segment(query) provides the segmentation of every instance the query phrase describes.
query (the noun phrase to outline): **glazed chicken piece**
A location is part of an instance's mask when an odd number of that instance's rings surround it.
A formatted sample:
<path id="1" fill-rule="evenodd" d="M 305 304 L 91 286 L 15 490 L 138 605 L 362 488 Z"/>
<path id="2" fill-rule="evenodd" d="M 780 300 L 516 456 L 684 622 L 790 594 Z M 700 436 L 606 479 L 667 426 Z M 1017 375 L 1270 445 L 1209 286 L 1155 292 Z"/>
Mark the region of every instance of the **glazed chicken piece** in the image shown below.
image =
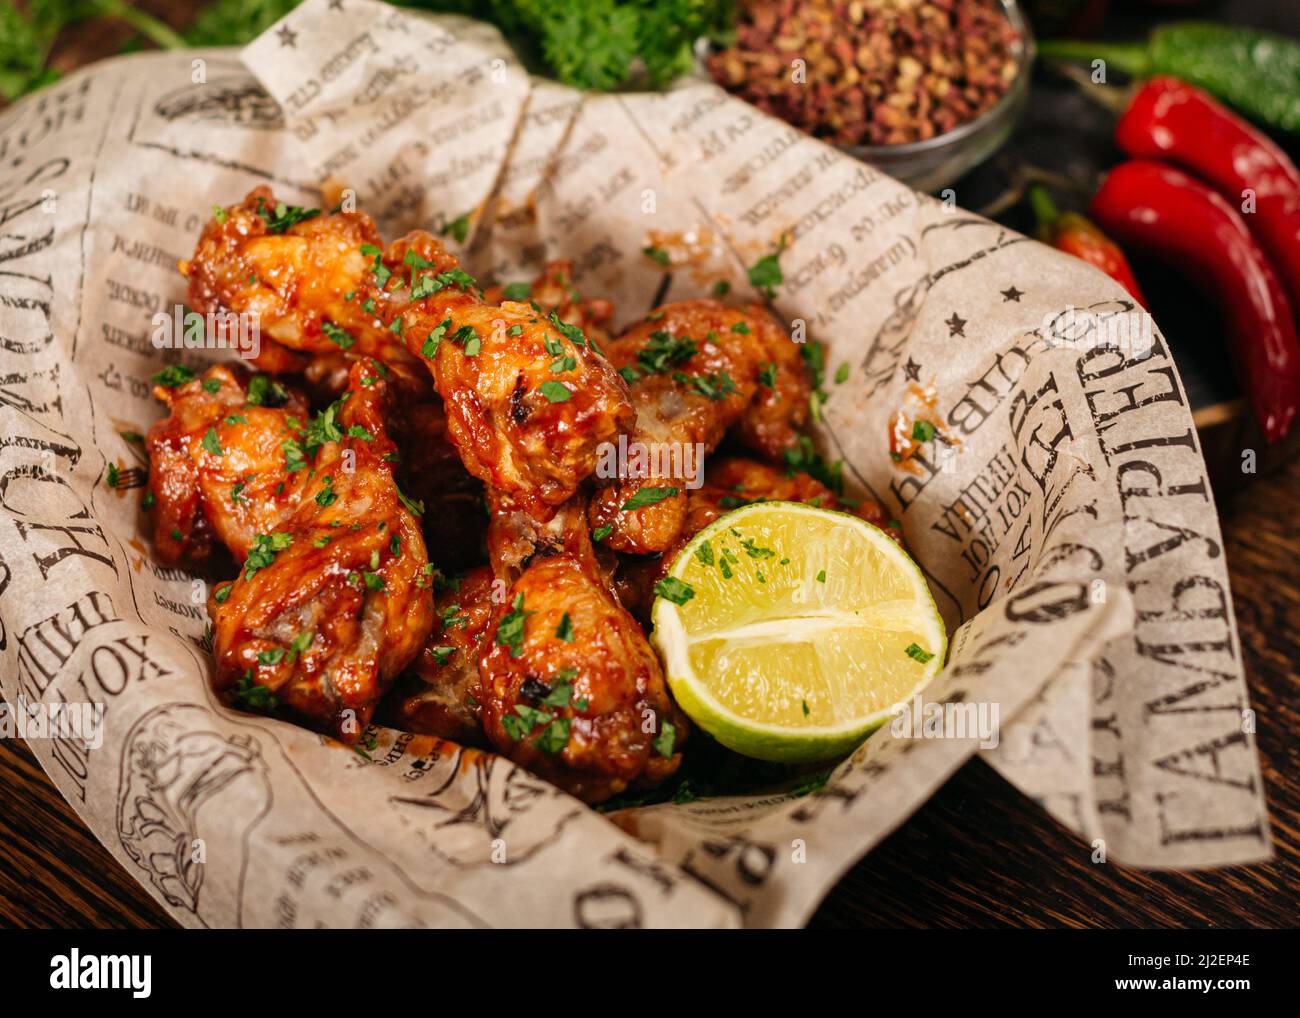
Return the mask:
<path id="1" fill-rule="evenodd" d="M 215 365 L 198 378 L 185 381 L 187 369 L 171 368 L 159 377 L 179 385 L 158 384 L 153 393 L 169 407 L 169 415 L 155 424 L 147 434 L 155 555 L 162 564 L 201 567 L 211 560 L 217 541 L 226 546 L 238 562 L 243 562 L 258 533 L 271 533 L 297 506 L 301 493 L 303 476 L 290 470 L 284 451 L 284 443 L 294 441 L 309 413 L 303 397 L 264 375 L 254 376 L 236 365 Z"/>
<path id="2" fill-rule="evenodd" d="M 588 803 L 599 803 L 628 789 L 651 787 L 674 773 L 681 762 L 679 748 L 687 733 L 687 724 L 669 696 L 660 665 L 640 626 L 613 596 L 597 563 L 583 524 L 584 508 L 580 503 L 556 515 L 570 523 L 556 544 L 541 546 L 510 587 L 506 604 L 486 636 L 480 664 L 482 719 L 486 734 L 498 751 Z"/>
<path id="3" fill-rule="evenodd" d="M 537 305 L 545 316 L 553 312 L 563 321 L 579 329 L 602 350 L 610 341 L 608 325 L 614 311 L 614 305 L 608 300 L 600 298 L 585 298 L 574 288 L 571 260 L 559 259 L 547 263 L 542 272 L 531 284 L 515 284 L 493 287 L 485 291 L 484 300 L 495 305 L 508 299 Z"/>
<path id="4" fill-rule="evenodd" d="M 742 506 L 759 501 L 794 501 L 829 509 L 850 512 L 883 530 L 901 544 L 902 534 L 896 521 L 889 520 L 879 504 L 867 498 L 855 503 L 843 500 L 824 484 L 807 473 L 782 468 L 742 457 L 718 457 L 708 461 L 704 486 L 688 493 L 688 505 L 683 527 L 674 544 L 659 557 L 624 557 L 620 560 L 614 581 L 619 600 L 639 619 L 648 625 L 655 584 L 665 576 L 677 554 L 697 533 L 724 514 Z"/>
<path id="5" fill-rule="evenodd" d="M 625 382 L 582 332 L 553 313 L 545 317 L 528 304 L 506 300 L 498 306 L 487 303 L 475 292 L 473 281 L 435 240 L 409 237 L 395 243 L 395 255 L 407 243 L 419 242 L 419 250 L 402 261 L 412 266 L 409 283 L 411 301 L 393 322 L 393 329 L 404 335 L 409 349 L 425 361 L 445 406 L 449 434 L 467 469 L 494 492 L 539 520 L 547 520 L 595 469 L 601 447 L 632 426 L 633 412 Z"/>
<path id="6" fill-rule="evenodd" d="M 381 712 L 385 722 L 402 731 L 436 736 L 465 745 L 486 745 L 480 719 L 481 694 L 478 664 L 485 632 L 491 624 L 496 610 L 492 600 L 494 578 L 491 569 L 483 565 L 450 580 L 434 575 L 434 624 L 432 634 L 418 657 L 393 688 Z"/>
<path id="7" fill-rule="evenodd" d="M 797 348 L 760 305 L 737 309 L 712 300 L 694 300 L 665 305 L 611 343 L 610 358 L 630 384 L 637 425 L 627 447 L 647 450 L 649 462 L 639 470 L 628 457 L 629 475 L 599 491 L 590 509 L 591 526 L 616 551 L 640 554 L 662 552 L 673 545 L 686 522 L 687 502 L 682 466 L 690 459 L 699 470 L 702 454 L 711 451 L 734 424 L 739 437 L 765 456 L 776 458 L 799 437 L 797 429 L 806 421 L 810 388 Z"/>
<path id="8" fill-rule="evenodd" d="M 271 531 L 257 534 L 236 580 L 216 586 L 211 597 L 217 688 L 236 705 L 259 710 L 283 710 L 306 724 L 350 742 L 364 729 L 387 686 L 421 653 L 433 626 L 431 573 L 417 516 L 394 480 L 391 455 L 395 450 L 383 423 L 388 386 L 373 361 L 358 361 L 351 370 L 348 393 L 304 427 L 296 455 L 304 459 L 302 490 L 295 509 Z"/>
<path id="9" fill-rule="evenodd" d="M 611 343 L 610 358 L 629 382 L 638 423 L 629 444 L 652 452 L 645 469 L 635 469 L 629 455 L 629 476 L 601 490 L 591 503 L 591 526 L 613 550 L 647 555 L 673 546 L 686 522 L 686 494 L 682 467 L 689 458 L 698 472 L 701 453 L 711 451 L 734 424 L 741 440 L 773 460 L 798 439 L 798 428 L 806 423 L 810 387 L 799 350 L 759 303 L 747 308 L 726 307 L 715 300 L 685 300 L 659 308 Z"/>
<path id="10" fill-rule="evenodd" d="M 238 315 L 257 316 L 262 350 L 253 363 L 271 373 L 301 372 L 308 367 L 311 355 L 323 355 L 326 361 L 315 369 L 323 373 L 355 359 L 375 356 L 398 375 L 397 382 L 422 383 L 422 374 L 400 339 L 388 329 L 394 301 L 386 288 L 394 273 L 383 257 L 379 235 L 371 218 L 363 212 L 325 212 L 282 204 L 265 185 L 250 191 L 244 201 L 220 210 L 204 227 L 191 260 L 180 262 L 180 271 L 189 278 L 189 305 L 200 314 L 214 314 L 219 336 L 228 333 Z"/>

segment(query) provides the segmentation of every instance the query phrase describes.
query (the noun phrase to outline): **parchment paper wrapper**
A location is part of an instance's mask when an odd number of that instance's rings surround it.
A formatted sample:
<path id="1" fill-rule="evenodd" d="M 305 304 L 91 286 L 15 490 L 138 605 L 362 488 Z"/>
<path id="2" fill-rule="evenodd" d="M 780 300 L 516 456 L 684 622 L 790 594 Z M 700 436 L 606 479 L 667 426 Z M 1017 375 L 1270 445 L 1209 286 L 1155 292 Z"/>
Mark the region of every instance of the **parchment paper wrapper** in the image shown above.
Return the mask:
<path id="1" fill-rule="evenodd" d="M 699 81 L 661 95 L 587 95 L 527 77 L 493 29 L 455 19 L 425 19 L 365 0 L 311 0 L 245 50 L 133 55 L 95 65 L 13 106 L 0 117 L 0 683 L 8 703 L 104 703 L 104 745 L 88 751 L 78 739 L 30 739 L 39 761 L 110 851 L 185 925 L 800 925 L 835 881 L 978 749 L 974 740 L 897 737 L 887 724 L 812 794 L 717 798 L 600 815 L 499 757 L 380 729 L 365 756 L 284 723 L 225 710 L 210 693 L 203 581 L 152 563 L 139 491 L 106 486 L 106 465 L 143 466 L 142 451 L 119 434 L 144 431 L 159 415 L 148 377 L 164 363 L 229 355 L 152 348 L 150 316 L 185 300 L 178 262 L 212 209 L 266 182 L 288 203 L 320 204 L 318 183 L 330 176 L 354 188 L 387 237 L 472 214 L 465 260 L 479 277 L 527 280 L 548 257 L 572 256 L 580 290 L 615 300 L 624 323 L 655 301 L 706 295 L 718 278 L 750 298 L 745 268 L 788 236 L 774 309 L 850 370 L 830 391 L 818 444 L 844 462 L 851 489 L 877 497 L 902 524 L 952 633 L 950 662 L 925 699 L 997 705 L 1004 726 L 989 762 L 1083 839 L 1077 851 L 1145 867 L 1197 867 L 1257 861 L 1270 855 L 1267 821 L 1217 519 L 1184 393 L 1163 336 L 1142 356 L 1062 341 L 1046 323 L 1070 308 L 1127 312 L 1125 293 L 1090 267 L 972 215 L 921 196 Z M 887 455 L 891 415 L 931 406 L 940 434 L 904 470 Z M 652 243 L 675 253 L 671 280 L 640 251 Z"/>

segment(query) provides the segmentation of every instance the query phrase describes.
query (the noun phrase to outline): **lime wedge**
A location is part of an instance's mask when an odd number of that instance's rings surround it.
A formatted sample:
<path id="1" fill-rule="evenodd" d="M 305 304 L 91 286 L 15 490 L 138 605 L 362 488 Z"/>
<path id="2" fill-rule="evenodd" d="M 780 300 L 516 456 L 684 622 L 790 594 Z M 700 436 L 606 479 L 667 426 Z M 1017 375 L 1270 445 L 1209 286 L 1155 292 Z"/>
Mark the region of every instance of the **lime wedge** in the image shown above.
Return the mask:
<path id="1" fill-rule="evenodd" d="M 855 516 L 791 502 L 760 502 L 729 512 L 702 531 L 683 549 L 656 588 L 652 640 L 662 657 L 670 686 L 679 705 L 704 730 L 735 752 L 766 760 L 792 762 L 833 759 L 849 752 L 890 716 L 893 708 L 919 692 L 942 668 L 948 643 L 942 620 L 919 567 L 888 535 Z"/>

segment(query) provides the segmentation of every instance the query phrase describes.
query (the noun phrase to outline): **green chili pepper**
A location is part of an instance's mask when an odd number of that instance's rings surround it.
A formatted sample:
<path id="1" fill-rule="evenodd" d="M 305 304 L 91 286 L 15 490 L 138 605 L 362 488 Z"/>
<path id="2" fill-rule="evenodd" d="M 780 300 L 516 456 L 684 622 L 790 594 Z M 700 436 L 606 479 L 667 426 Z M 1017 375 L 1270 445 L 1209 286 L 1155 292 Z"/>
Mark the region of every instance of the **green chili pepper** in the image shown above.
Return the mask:
<path id="1" fill-rule="evenodd" d="M 1147 43 L 1098 43 L 1082 40 L 1047 40 L 1038 46 L 1040 56 L 1087 61 L 1102 59 L 1109 66 L 1136 77 L 1164 74 L 1174 76 L 1216 95 L 1251 118 L 1274 128 L 1300 133 L 1300 42 L 1283 36 L 1252 29 L 1204 22 L 1181 22 L 1155 28 Z"/>

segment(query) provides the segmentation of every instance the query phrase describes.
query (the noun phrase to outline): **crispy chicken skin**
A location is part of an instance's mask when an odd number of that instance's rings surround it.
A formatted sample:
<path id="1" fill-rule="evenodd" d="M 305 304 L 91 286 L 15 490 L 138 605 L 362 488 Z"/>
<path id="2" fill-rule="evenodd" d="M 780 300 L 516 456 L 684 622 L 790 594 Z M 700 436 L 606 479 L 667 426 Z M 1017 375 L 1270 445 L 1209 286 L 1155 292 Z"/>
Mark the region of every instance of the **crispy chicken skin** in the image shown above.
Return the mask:
<path id="1" fill-rule="evenodd" d="M 434 600 L 435 619 L 432 634 L 419 656 L 394 687 L 381 712 L 382 720 L 401 730 L 448 739 L 464 745 L 486 745 L 480 718 L 481 691 L 478 665 L 484 635 L 493 621 L 495 607 L 492 601 L 493 573 L 486 565 L 449 579 L 436 576 Z"/>
<path id="2" fill-rule="evenodd" d="M 574 495 L 582 481 L 594 472 L 600 447 L 631 427 L 634 412 L 623 379 L 578 329 L 554 315 L 544 316 L 526 303 L 506 301 L 497 306 L 484 302 L 451 255 L 437 247 L 424 249 L 430 268 L 412 267 L 412 293 L 422 293 L 424 278 L 434 272 L 453 280 L 430 294 L 411 301 L 403 313 L 400 329 L 411 352 L 425 360 L 446 409 L 449 434 L 469 472 L 483 481 L 497 494 L 542 520 Z"/>
<path id="3" fill-rule="evenodd" d="M 152 426 L 145 440 L 149 456 L 155 555 L 162 564 L 202 566 L 211 560 L 216 541 L 227 546 L 237 561 L 242 562 L 258 533 L 270 533 L 297 505 L 301 492 L 300 478 L 288 472 L 282 443 L 297 436 L 292 423 L 304 421 L 309 414 L 303 398 L 291 389 L 268 383 L 264 375 L 250 404 L 250 373 L 238 366 L 217 364 L 195 379 L 174 388 L 156 387 L 153 394 L 169 406 L 169 415 Z"/>
<path id="4" fill-rule="evenodd" d="M 554 311 L 562 321 L 578 328 L 602 350 L 610 341 L 608 326 L 614 310 L 612 302 L 606 299 L 585 297 L 576 290 L 572 281 L 572 262 L 567 259 L 557 259 L 548 263 L 540 274 L 528 287 L 529 292 L 525 297 L 515 293 L 513 287 L 499 286 L 488 288 L 483 296 L 487 303 L 498 304 L 507 299 L 514 299 L 537 305 L 545 316 Z"/>
<path id="5" fill-rule="evenodd" d="M 637 423 L 631 442 L 662 450 L 692 446 L 710 452 L 734 424 L 738 437 L 768 458 L 779 458 L 783 450 L 797 440 L 797 428 L 806 421 L 810 388 L 797 348 L 760 304 L 738 309 L 712 300 L 690 300 L 663 306 L 626 331 L 610 345 L 610 359 L 629 382 Z M 589 518 L 594 530 L 610 528 L 604 542 L 616 551 L 641 554 L 661 552 L 673 545 L 685 524 L 687 509 L 683 478 L 664 473 L 662 463 L 645 476 L 624 478 L 600 490 L 592 503 Z M 628 501 L 646 487 L 656 499 L 648 505 Z"/>
<path id="6" fill-rule="evenodd" d="M 669 696 L 660 666 L 638 622 L 616 601 L 592 558 L 563 552 L 532 561 L 508 591 L 508 610 L 497 614 L 480 662 L 483 728 L 500 752 L 588 803 L 599 803 L 627 789 L 654 786 L 676 771 L 681 761 L 679 749 L 688 728 Z"/>
<path id="7" fill-rule="evenodd" d="M 385 382 L 372 361 L 358 361 L 351 370 L 347 395 L 314 423 L 323 442 L 314 452 L 296 507 L 269 533 L 259 535 L 234 582 L 215 586 L 211 599 L 217 689 L 241 707 L 282 709 L 311 726 L 352 742 L 366 725 L 386 687 L 420 654 L 434 621 L 426 552 L 418 520 L 402 500 L 387 456 L 395 450 L 384 425 Z"/>
<path id="8" fill-rule="evenodd" d="M 342 355 L 348 360 L 372 355 L 412 380 L 420 377 L 400 338 L 388 330 L 387 305 L 394 301 L 382 284 L 389 260 L 381 255 L 379 235 L 371 218 L 363 212 L 318 213 L 298 220 L 303 210 L 283 207 L 268 187 L 254 188 L 242 202 L 219 211 L 204 227 L 191 260 L 181 263 L 181 270 L 189 279 L 189 305 L 201 314 L 229 312 L 256 315 L 263 347 L 254 362 L 260 369 L 280 374 L 304 370 L 309 354 Z"/>

